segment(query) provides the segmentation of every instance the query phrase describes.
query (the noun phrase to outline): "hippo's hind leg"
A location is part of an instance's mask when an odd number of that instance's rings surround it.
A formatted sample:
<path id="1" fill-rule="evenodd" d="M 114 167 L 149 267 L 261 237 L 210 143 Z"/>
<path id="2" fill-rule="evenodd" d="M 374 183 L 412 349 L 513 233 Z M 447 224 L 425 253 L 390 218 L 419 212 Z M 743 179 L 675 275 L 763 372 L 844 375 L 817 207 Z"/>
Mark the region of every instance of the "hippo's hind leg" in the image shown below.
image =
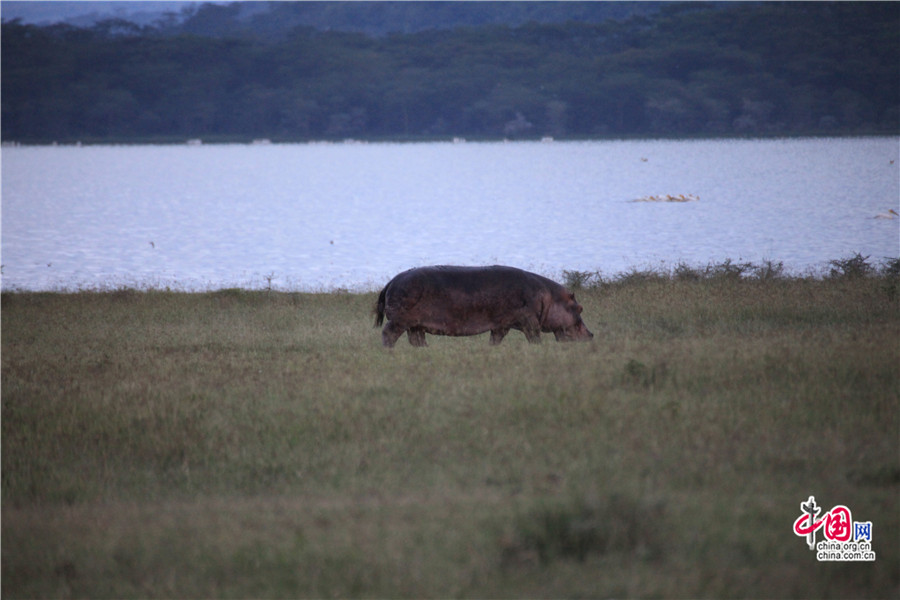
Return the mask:
<path id="1" fill-rule="evenodd" d="M 508 332 L 510 328 L 500 328 L 496 329 L 491 329 L 490 344 L 492 345 L 496 345 L 500 344 L 503 339 Z"/>
<path id="2" fill-rule="evenodd" d="M 423 347 L 427 346 L 425 339 L 425 329 L 422 327 L 410 327 L 407 333 L 409 342 L 412 346 L 419 347 Z"/>
<path id="3" fill-rule="evenodd" d="M 389 321 L 385 325 L 382 331 L 382 342 L 384 347 L 389 348 L 393 348 L 396 342 L 406 329 L 401 326 L 398 326 L 396 323 Z"/>

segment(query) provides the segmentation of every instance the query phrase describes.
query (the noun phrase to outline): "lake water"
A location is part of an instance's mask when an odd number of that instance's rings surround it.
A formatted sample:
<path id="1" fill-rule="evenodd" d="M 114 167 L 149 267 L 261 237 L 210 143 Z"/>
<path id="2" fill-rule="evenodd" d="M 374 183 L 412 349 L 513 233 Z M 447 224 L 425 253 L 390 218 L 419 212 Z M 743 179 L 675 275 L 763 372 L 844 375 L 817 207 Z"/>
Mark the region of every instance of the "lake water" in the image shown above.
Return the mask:
<path id="1" fill-rule="evenodd" d="M 271 287 L 290 290 L 377 289 L 400 270 L 428 264 L 510 264 L 558 278 L 563 270 L 601 270 L 606 276 L 637 268 L 734 261 L 782 261 L 790 272 L 823 271 L 830 260 L 861 253 L 875 260 L 900 255 L 900 220 L 875 219 L 877 214 L 900 209 L 900 145 L 897 138 L 834 139 L 469 143 L 35 147 L 2 148 L 2 289 L 48 290 L 129 286 L 202 290 L 226 287 Z M 638 198 L 682 194 L 700 198 L 689 203 L 632 202 Z"/>

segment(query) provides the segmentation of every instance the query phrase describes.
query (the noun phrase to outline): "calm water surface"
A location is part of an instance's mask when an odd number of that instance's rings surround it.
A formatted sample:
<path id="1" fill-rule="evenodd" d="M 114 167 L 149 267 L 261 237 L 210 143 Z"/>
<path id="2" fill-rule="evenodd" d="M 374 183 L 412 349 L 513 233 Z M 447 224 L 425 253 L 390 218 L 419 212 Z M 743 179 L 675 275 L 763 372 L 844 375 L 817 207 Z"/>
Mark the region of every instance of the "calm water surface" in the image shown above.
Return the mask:
<path id="1" fill-rule="evenodd" d="M 829 261 L 859 252 L 875 259 L 900 256 L 900 221 L 873 218 L 891 208 L 900 212 L 900 146 L 896 137 L 746 141 L 659 141 L 285 145 L 18 147 L 2 149 L 2 288 L 40 290 L 129 286 L 204 289 L 238 286 L 305 290 L 378 288 L 399 271 L 424 264 L 511 264 L 558 278 L 562 270 L 600 270 L 609 275 L 632 268 L 725 260 L 782 261 L 790 271 L 823 270 Z M 670 194 L 699 196 L 699 201 L 683 203 L 631 202 L 645 196 Z"/>

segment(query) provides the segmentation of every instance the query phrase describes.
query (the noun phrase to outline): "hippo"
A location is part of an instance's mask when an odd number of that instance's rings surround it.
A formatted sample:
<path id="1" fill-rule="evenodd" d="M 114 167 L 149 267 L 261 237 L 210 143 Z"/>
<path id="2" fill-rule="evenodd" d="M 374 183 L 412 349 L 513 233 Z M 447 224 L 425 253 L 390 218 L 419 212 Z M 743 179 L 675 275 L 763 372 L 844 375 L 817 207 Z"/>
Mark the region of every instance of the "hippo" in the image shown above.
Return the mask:
<path id="1" fill-rule="evenodd" d="M 380 293 L 375 309 L 377 327 L 388 319 L 382 331 L 382 345 L 391 349 L 403 333 L 407 332 L 409 342 L 414 346 L 426 346 L 425 334 L 460 336 L 475 335 L 490 331 L 490 344 L 499 344 L 510 329 L 521 330 L 530 343 L 540 343 L 540 332 L 552 332 L 558 341 L 586 341 L 594 338 L 580 317 L 583 308 L 568 289 L 550 279 L 513 267 L 495 265 L 483 267 L 433 266 L 410 269 L 394 277 Z"/>

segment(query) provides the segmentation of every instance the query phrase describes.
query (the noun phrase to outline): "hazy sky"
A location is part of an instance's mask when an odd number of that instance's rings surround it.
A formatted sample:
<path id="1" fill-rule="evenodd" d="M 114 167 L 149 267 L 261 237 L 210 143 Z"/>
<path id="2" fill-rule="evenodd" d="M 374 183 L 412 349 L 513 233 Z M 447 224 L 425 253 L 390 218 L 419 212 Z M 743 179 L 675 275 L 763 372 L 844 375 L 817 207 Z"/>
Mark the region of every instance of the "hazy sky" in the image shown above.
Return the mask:
<path id="1" fill-rule="evenodd" d="M 122 17 L 137 18 L 142 13 L 149 13 L 157 17 L 164 12 L 178 12 L 185 6 L 201 3 L 189 1 L 39 1 L 5 0 L 0 3 L 0 16 L 6 20 L 21 18 L 24 22 L 43 24 L 57 22 L 94 14 L 105 18 Z"/>

